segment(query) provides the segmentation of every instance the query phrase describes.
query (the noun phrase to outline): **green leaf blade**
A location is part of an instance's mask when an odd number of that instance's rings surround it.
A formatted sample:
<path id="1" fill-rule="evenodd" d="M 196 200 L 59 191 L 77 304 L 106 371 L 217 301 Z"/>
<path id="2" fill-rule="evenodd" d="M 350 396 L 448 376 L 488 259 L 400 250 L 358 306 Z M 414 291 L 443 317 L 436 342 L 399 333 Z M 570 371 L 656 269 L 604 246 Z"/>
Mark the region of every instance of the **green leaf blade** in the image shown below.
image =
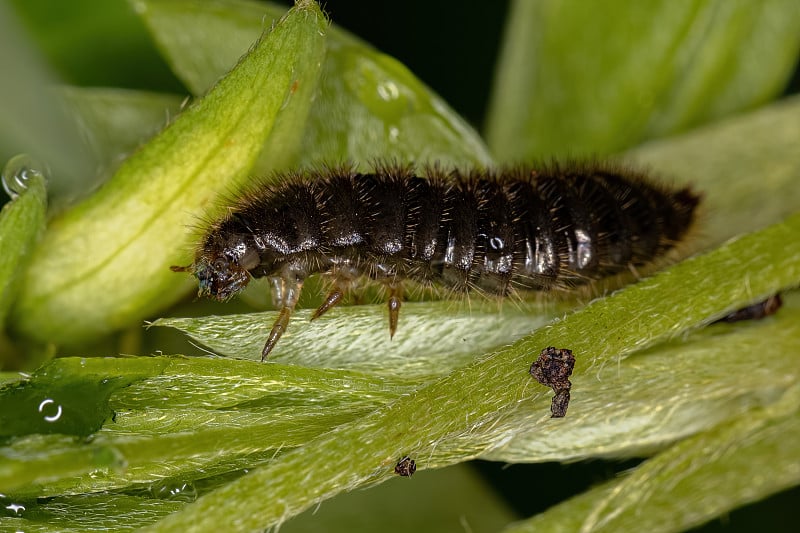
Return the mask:
<path id="1" fill-rule="evenodd" d="M 303 3 L 292 11 L 227 77 L 222 79 L 208 95 L 180 115 L 171 125 L 123 164 L 112 179 L 99 192 L 51 223 L 22 283 L 19 300 L 13 313 L 15 330 L 29 338 L 67 344 L 85 341 L 135 322 L 174 301 L 189 290 L 189 280 L 178 281 L 168 266 L 187 263 L 195 236 L 188 230 L 201 217 L 215 217 L 223 208 L 214 205 L 220 196 L 241 188 L 248 180 L 248 174 L 267 137 L 271 136 L 282 108 L 308 107 L 311 101 L 293 98 L 294 83 L 314 85 L 324 50 L 326 21 L 315 4 Z"/>
<path id="2" fill-rule="evenodd" d="M 749 417 L 752 412 L 777 402 L 787 389 L 800 381 L 800 369 L 791 356 L 769 357 L 768 353 L 793 353 L 800 348 L 800 293 L 794 291 L 784 295 L 785 305 L 775 317 L 745 325 L 715 325 L 678 340 L 638 352 L 630 357 L 606 362 L 572 379 L 574 384 L 568 417 L 556 422 L 545 419 L 547 412 L 538 412 L 525 402 L 508 412 L 492 431 L 495 441 L 503 441 L 502 445 L 482 455 L 483 459 L 508 462 L 570 461 L 598 457 L 626 458 L 647 456 L 678 440 L 722 423 Z"/>
<path id="3" fill-rule="evenodd" d="M 610 482 L 567 501 L 537 516 L 506 528 L 505 533 L 518 533 L 540 531 L 623 531 L 644 529 L 655 532 L 682 531 L 701 524 L 724 513 L 800 483 L 800 449 L 797 445 L 800 434 L 800 388 L 796 385 L 787 390 L 783 396 L 772 408 L 751 411 L 748 415 L 686 439 L 644 463 L 618 481 Z"/>
<path id="4" fill-rule="evenodd" d="M 48 86 L 58 80 L 41 57 L 38 50 L 34 50 L 28 36 L 10 3 L 4 3 L 0 8 L 0 59 L 6 79 L 14 81 L 0 85 L 0 161 L 4 162 L 18 153 L 27 153 L 42 161 L 55 171 L 50 179 L 49 188 L 52 200 L 68 192 L 73 184 L 82 182 L 85 176 L 91 174 L 90 159 L 80 143 L 78 132 L 69 121 Z"/>
<path id="5" fill-rule="evenodd" d="M 174 72 L 194 95 L 203 95 L 236 64 L 263 32 L 268 31 L 288 11 L 285 6 L 263 2 L 252 2 L 237 0 L 216 0 L 211 2 L 200 0 L 130 0 L 146 25 L 157 47 Z M 180 27 L 182 31 L 176 32 L 175 27 Z"/>
<path id="6" fill-rule="evenodd" d="M 34 174 L 26 182 L 27 189 L 22 192 L 19 197 L 5 205 L 0 212 L 0 261 L 0 330 L 3 326 L 8 312 L 17 292 L 17 279 L 30 253 L 44 229 L 47 204 L 47 195 L 45 177 L 39 174 Z M 7 176 L 8 181 L 15 178 L 11 176 Z"/>
<path id="7" fill-rule="evenodd" d="M 414 76 L 406 67 L 339 28 L 331 27 L 328 52 L 304 136 L 300 164 L 317 168 L 321 163 L 334 164 L 349 162 L 368 169 L 376 160 L 406 162 L 488 166 L 492 160 L 484 143 L 475 131 L 440 98 Z M 211 5 L 193 0 L 171 0 L 155 4 L 145 18 L 159 46 L 175 71 L 195 94 L 202 94 L 212 82 L 229 69 L 257 35 L 283 12 L 283 8 L 272 4 L 237 0 L 218 0 Z M 172 31 L 177 26 L 185 29 L 179 33 Z"/>
<path id="8" fill-rule="evenodd" d="M 445 374 L 488 350 L 517 339 L 544 324 L 565 306 L 552 305 L 543 309 L 538 306 L 508 304 L 502 307 L 496 302 L 472 302 L 467 313 L 456 302 L 407 303 L 403 305 L 402 329 L 392 338 L 388 334 L 382 305 L 342 307 L 310 323 L 311 310 L 302 310 L 295 312 L 291 325 L 269 360 L 277 362 L 313 367 L 346 369 L 374 374 L 418 379 Z M 256 361 L 261 359 L 261 351 L 276 312 L 190 318 L 165 318 L 155 321 L 152 325 L 175 327 L 220 354 Z M 319 339 L 325 339 L 323 347 Z"/>
<path id="9" fill-rule="evenodd" d="M 755 5 L 717 1 L 635 3 L 615 2 L 585 6 L 570 2 L 516 2 L 510 16 L 488 119 L 488 142 L 499 160 L 527 160 L 533 158 L 612 154 L 648 139 L 665 135 L 754 106 L 775 96 L 782 89 L 796 64 L 800 41 L 796 28 L 800 21 L 800 7 L 790 0 L 776 0 Z"/>
<path id="10" fill-rule="evenodd" d="M 93 88 L 66 86 L 56 88 L 56 94 L 61 100 L 68 116 L 75 124 L 92 157 L 96 172 L 93 176 L 87 176 L 81 185 L 74 184 L 68 200 L 73 204 L 83 199 L 99 187 L 132 154 L 166 126 L 181 110 L 184 98 L 176 95 L 112 88 Z"/>
<path id="11" fill-rule="evenodd" d="M 52 361 L 29 378 L 0 389 L 0 419 L 4 441 L 0 449 L 0 492 L 26 498 L 88 493 L 106 490 L 130 490 L 132 484 L 149 484 L 165 479 L 197 480 L 261 464 L 282 450 L 292 449 L 345 422 L 349 422 L 392 401 L 415 388 L 415 381 L 350 372 L 220 359 L 169 357 L 141 357 L 124 359 L 62 358 Z M 44 397 L 53 401 L 46 411 L 36 411 Z M 51 415 L 59 408 L 58 420 L 43 420 L 43 416 Z M 92 436 L 89 443 L 66 435 Z M 11 416 L 21 412 L 31 414 L 24 418 Z"/>
<path id="12" fill-rule="evenodd" d="M 703 197 L 697 232 L 690 247 L 699 248 L 720 243 L 742 233 L 766 227 L 800 210 L 800 189 L 797 184 L 800 173 L 800 159 L 796 148 L 800 142 L 800 98 L 795 96 L 743 115 L 724 120 L 676 137 L 646 143 L 625 153 L 626 160 L 653 170 L 666 178 L 692 185 Z"/>

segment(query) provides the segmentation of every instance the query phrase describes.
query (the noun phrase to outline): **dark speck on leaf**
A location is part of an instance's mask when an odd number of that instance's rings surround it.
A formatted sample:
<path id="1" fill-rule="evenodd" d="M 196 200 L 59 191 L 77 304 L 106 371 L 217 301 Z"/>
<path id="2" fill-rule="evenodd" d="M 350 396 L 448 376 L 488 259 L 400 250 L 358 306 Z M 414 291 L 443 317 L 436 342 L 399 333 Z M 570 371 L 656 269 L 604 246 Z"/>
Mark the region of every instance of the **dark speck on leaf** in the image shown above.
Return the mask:
<path id="1" fill-rule="evenodd" d="M 405 456 L 398 462 L 394 469 L 395 473 L 403 477 L 410 477 L 415 473 L 416 469 L 416 465 L 415 461 L 408 456 Z"/>
<path id="2" fill-rule="evenodd" d="M 538 359 L 530 366 L 530 374 L 540 383 L 553 389 L 555 394 L 551 403 L 551 417 L 558 418 L 565 416 L 570 399 L 571 382 L 568 380 L 575 366 L 575 358 L 571 350 L 549 347 L 541 351 Z"/>
<path id="3" fill-rule="evenodd" d="M 559 418 L 565 416 L 570 399 L 570 393 L 569 388 L 557 390 L 551 402 L 551 418 Z"/>

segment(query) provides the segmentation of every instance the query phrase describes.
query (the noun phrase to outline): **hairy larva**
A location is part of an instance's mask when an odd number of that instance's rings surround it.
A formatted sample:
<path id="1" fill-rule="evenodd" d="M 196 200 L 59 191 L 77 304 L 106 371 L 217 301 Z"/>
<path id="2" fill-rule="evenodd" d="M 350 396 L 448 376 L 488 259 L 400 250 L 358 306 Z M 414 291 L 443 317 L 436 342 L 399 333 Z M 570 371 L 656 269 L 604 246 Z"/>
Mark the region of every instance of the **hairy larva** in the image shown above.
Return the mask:
<path id="1" fill-rule="evenodd" d="M 271 280 L 273 300 L 280 311 L 261 354 L 264 361 L 286 328 L 305 279 L 314 273 L 325 273 L 332 279 L 331 289 L 313 319 L 335 306 L 358 280 L 366 278 L 383 284 L 388 290 L 390 335 L 396 331 L 405 280 L 448 289 L 454 293 L 471 290 L 503 297 L 521 291 L 568 289 L 653 261 L 684 238 L 693 221 L 699 197 L 686 187 L 674 190 L 647 180 L 642 174 L 628 168 L 600 163 L 572 163 L 492 171 L 427 169 L 419 173 L 411 166 L 383 165 L 366 174 L 347 168 L 326 169 L 314 177 L 293 174 L 248 193 L 231 208 L 226 216 L 211 226 L 197 249 L 193 265 L 172 269 L 191 272 L 199 279 L 199 294 L 225 301 L 243 288 L 251 278 L 267 277 Z"/>

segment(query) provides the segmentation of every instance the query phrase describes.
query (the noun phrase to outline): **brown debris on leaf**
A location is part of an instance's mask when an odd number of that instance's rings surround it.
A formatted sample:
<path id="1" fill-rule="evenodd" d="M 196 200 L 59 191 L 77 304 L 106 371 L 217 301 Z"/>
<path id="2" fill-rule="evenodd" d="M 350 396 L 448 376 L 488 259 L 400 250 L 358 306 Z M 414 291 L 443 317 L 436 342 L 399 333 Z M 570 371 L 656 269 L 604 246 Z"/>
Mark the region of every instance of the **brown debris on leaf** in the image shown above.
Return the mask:
<path id="1" fill-rule="evenodd" d="M 571 350 L 548 347 L 540 353 L 539 357 L 530 367 L 530 374 L 540 383 L 553 389 L 555 393 L 551 403 L 551 418 L 559 418 L 565 416 L 570 399 L 571 382 L 568 380 L 575 366 L 575 358 Z"/>
<path id="2" fill-rule="evenodd" d="M 405 456 L 398 462 L 394 469 L 395 473 L 403 477 L 411 477 L 415 473 L 416 469 L 416 465 L 415 461 L 408 456 Z"/>

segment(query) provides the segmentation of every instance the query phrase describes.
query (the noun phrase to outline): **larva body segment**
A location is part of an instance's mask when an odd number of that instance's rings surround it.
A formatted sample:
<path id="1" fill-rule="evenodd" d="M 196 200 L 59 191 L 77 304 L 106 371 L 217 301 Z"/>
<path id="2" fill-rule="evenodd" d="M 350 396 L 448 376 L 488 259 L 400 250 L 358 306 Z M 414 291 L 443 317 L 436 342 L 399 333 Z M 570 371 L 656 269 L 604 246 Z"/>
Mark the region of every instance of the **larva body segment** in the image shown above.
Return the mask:
<path id="1" fill-rule="evenodd" d="M 348 169 L 329 169 L 314 180 L 295 175 L 244 196 L 228 215 L 209 229 L 192 266 L 174 269 L 191 271 L 199 278 L 200 294 L 224 300 L 241 290 L 252 277 L 271 277 L 275 301 L 282 310 L 263 352 L 264 359 L 287 326 L 304 278 L 316 273 L 329 273 L 334 287 L 314 317 L 333 307 L 356 279 L 366 277 L 389 287 L 390 329 L 394 334 L 405 280 L 462 291 L 471 289 L 503 296 L 515 291 L 566 289 L 653 261 L 685 236 L 692 223 L 700 199 L 687 188 L 674 190 L 649 182 L 641 175 L 628 169 L 593 163 L 568 165 L 506 171 L 444 172 L 433 168 L 419 174 L 409 167 L 380 167 L 367 175 Z"/>

